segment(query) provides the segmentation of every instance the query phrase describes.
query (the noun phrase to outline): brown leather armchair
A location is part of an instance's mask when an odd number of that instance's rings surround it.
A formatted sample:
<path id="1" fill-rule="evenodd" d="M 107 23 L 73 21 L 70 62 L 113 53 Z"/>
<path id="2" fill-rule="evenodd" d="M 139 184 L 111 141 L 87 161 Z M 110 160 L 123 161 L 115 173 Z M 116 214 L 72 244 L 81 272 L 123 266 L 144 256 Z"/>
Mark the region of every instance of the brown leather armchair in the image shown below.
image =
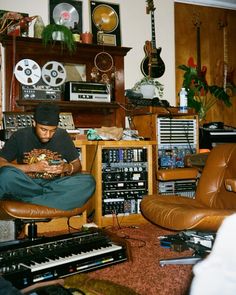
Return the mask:
<path id="1" fill-rule="evenodd" d="M 234 191 L 236 188 L 236 181 L 233 179 L 236 178 L 236 144 L 231 143 L 227 144 L 221 144 L 212 149 L 208 156 L 207 160 L 198 184 L 195 196 L 194 198 L 189 198 L 173 195 L 164 196 L 159 194 L 145 196 L 141 202 L 141 211 L 144 217 L 155 224 L 168 229 L 177 231 L 186 230 L 211 231 L 217 231 L 223 220 L 227 216 L 236 212 L 236 195 Z"/>
<path id="2" fill-rule="evenodd" d="M 44 206 L 27 203 L 18 201 L 10 200 L 0 200 L 0 220 L 20 220 L 20 222 L 24 224 L 29 225 L 28 232 L 29 238 L 35 238 L 37 235 L 37 233 L 55 232 L 64 231 L 70 226 L 77 229 L 82 225 L 86 223 L 87 217 L 87 206 L 90 201 L 81 208 L 76 208 L 72 210 L 60 210 Z"/>

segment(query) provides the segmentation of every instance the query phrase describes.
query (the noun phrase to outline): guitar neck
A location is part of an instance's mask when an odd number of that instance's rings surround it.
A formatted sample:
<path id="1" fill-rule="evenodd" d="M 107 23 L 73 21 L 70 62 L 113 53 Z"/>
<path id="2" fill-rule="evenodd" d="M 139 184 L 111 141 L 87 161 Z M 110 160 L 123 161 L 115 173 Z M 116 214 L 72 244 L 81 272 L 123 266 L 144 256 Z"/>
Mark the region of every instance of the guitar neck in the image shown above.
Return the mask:
<path id="1" fill-rule="evenodd" d="M 227 29 L 225 26 L 223 29 L 223 35 L 224 51 L 224 63 L 227 64 L 228 64 L 229 60 L 228 62 L 228 43 L 227 45 L 228 38 L 228 34 Z"/>
<path id="2" fill-rule="evenodd" d="M 201 71 L 201 51 L 200 36 L 200 28 L 198 25 L 196 29 L 197 47 L 197 70 L 199 74 Z"/>
<path id="3" fill-rule="evenodd" d="M 227 42 L 228 38 L 227 32 L 227 28 L 228 27 L 224 26 L 223 31 L 223 43 L 224 47 L 223 45 L 224 53 L 224 69 L 223 86 L 224 90 L 226 90 L 227 81 L 228 67 L 228 46 Z"/>
<path id="4" fill-rule="evenodd" d="M 156 48 L 156 41 L 155 26 L 155 22 L 154 11 L 151 11 L 151 32 L 152 42 L 151 40 L 152 44 L 152 47 L 155 48 Z"/>

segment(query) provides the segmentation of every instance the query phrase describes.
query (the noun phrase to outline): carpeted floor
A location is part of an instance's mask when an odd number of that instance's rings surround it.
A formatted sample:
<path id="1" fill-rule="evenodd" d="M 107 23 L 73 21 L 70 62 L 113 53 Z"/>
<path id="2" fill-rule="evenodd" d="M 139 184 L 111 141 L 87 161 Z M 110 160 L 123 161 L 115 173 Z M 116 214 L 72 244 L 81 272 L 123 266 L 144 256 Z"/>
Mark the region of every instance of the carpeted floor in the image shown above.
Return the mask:
<path id="1" fill-rule="evenodd" d="M 164 230 L 154 225 L 148 223 L 146 224 L 131 228 L 127 227 L 111 228 L 109 230 L 121 237 L 125 238 L 129 241 L 132 255 L 132 260 L 87 273 L 88 278 L 93 279 L 106 280 L 129 288 L 140 295 L 184 295 L 188 294 L 188 290 L 191 283 L 192 275 L 192 265 L 167 265 L 162 268 L 159 264 L 159 259 L 160 259 L 190 255 L 190 251 L 179 253 L 160 247 L 158 237 L 159 236 L 172 233 L 172 232 Z M 76 276 L 69 277 L 68 280 L 75 280 L 75 277 L 81 275 L 74 275 Z M 93 293 L 96 294 L 111 295 L 108 290 L 108 293 Z M 122 295 L 127 293 L 117 293 Z"/>

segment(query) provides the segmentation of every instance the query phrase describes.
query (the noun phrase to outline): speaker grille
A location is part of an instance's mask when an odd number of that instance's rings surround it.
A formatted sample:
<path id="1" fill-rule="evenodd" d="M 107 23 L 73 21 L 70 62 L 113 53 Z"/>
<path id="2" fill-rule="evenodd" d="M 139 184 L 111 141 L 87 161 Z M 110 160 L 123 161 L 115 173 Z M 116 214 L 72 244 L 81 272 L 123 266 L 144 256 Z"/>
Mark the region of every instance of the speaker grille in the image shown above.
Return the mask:
<path id="1" fill-rule="evenodd" d="M 197 152 L 198 145 L 197 136 L 198 135 L 197 128 L 197 120 L 193 118 L 189 119 L 177 118 L 158 118 L 157 123 L 157 135 L 158 143 L 157 147 L 158 151 L 158 160 L 159 168 L 179 168 L 184 167 L 185 163 L 185 156 L 189 154 L 193 154 Z"/>
<path id="2" fill-rule="evenodd" d="M 6 220 L 8 221 L 1 220 L 0 223 L 0 234 L 1 232 L 0 238 L 0 242 L 15 240 L 16 236 L 15 229 L 15 222 L 12 220 Z"/>
<path id="3" fill-rule="evenodd" d="M 158 144 L 159 148 L 164 148 L 173 146 L 186 145 L 193 145 L 195 148 L 197 144 L 197 124 L 196 119 L 180 119 L 162 118 L 158 118 L 157 122 L 158 126 L 157 125 L 158 135 Z"/>

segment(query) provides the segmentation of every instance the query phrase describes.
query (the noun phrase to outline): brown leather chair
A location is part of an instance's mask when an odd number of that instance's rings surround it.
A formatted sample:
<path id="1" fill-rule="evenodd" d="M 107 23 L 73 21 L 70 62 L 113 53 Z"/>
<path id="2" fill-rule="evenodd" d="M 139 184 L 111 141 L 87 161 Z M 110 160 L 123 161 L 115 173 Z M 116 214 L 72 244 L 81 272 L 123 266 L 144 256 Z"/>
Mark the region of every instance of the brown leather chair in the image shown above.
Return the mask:
<path id="1" fill-rule="evenodd" d="M 18 201 L 10 200 L 0 200 L 0 220 L 19 220 L 21 223 L 29 225 L 28 235 L 31 239 L 37 237 L 37 233 L 56 232 L 68 230 L 68 227 L 70 227 L 78 229 L 79 227 L 87 222 L 87 206 L 90 201 L 81 208 L 76 208 L 72 210 L 60 210 L 44 206 L 27 203 Z"/>
<path id="2" fill-rule="evenodd" d="M 236 195 L 234 191 L 236 191 L 236 167 L 236 144 L 231 143 L 227 144 L 221 144 L 212 149 L 208 156 L 207 160 L 198 184 L 195 196 L 194 198 L 189 198 L 173 195 L 164 196 L 159 194 L 145 196 L 141 202 L 141 211 L 144 217 L 153 223 L 167 229 L 178 231 L 186 230 L 211 231 L 217 231 L 223 220 L 227 216 L 236 212 Z"/>

